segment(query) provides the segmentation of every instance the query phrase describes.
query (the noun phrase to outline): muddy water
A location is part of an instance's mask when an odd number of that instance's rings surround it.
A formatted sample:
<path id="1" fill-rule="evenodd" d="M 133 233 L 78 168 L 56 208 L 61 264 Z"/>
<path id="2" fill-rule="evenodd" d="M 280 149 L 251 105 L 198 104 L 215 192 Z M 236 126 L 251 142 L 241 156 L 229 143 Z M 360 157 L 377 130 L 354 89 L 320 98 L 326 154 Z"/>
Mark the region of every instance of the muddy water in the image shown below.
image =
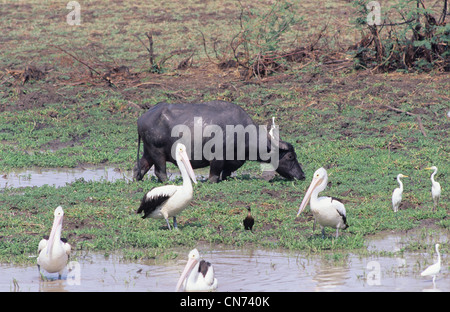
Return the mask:
<path id="1" fill-rule="evenodd" d="M 433 284 L 430 278 L 421 277 L 420 272 L 437 260 L 427 253 L 398 253 L 405 244 L 419 238 L 417 234 L 399 235 L 390 233 L 369 237 L 367 241 L 367 250 L 376 254 L 395 254 L 395 256 L 362 256 L 357 254 L 341 252 L 344 256 L 336 257 L 332 254 L 308 255 L 296 252 L 274 251 L 255 249 L 226 249 L 209 246 L 197 246 L 202 257 L 213 264 L 219 284 L 218 291 L 252 291 L 256 292 L 273 291 L 278 292 L 289 291 L 450 291 L 450 276 L 447 271 L 447 254 L 443 255 L 441 273 Z M 74 253 L 71 258 L 74 265 L 72 271 L 64 274 L 62 280 L 41 281 L 36 266 L 13 266 L 6 264 L 0 264 L 0 291 L 174 291 L 175 286 L 187 260 L 180 256 L 181 260 L 122 262 L 120 255 L 84 254 Z M 0 187 L 20 187 L 50 185 L 63 186 L 78 179 L 113 181 L 119 179 L 132 180 L 132 172 L 122 172 L 113 168 L 91 168 L 89 169 L 56 169 L 28 170 L 9 174 L 0 178 Z M 435 242 L 448 245 L 448 232 L 428 235 L 426 243 L 433 246 Z M 206 178 L 207 171 L 196 171 L 199 178 Z M 181 255 L 188 255 L 189 249 L 176 251 Z M 173 178 L 179 174 L 175 171 L 168 175 Z M 55 275 L 49 274 L 48 279 L 56 279 Z"/>
<path id="2" fill-rule="evenodd" d="M 0 189 L 7 187 L 13 188 L 22 187 L 28 187 L 48 185 L 57 187 L 61 187 L 78 179 L 83 179 L 86 181 L 106 181 L 113 182 L 122 179 L 129 181 L 133 180 L 132 171 L 130 170 L 121 170 L 117 168 L 109 167 L 100 167 L 98 168 L 35 168 L 24 170 L 16 170 L 15 172 L 5 173 L 1 173 L 0 178 Z M 201 180 L 208 178 L 208 169 L 198 169 L 195 170 L 197 178 Z M 181 175 L 177 169 L 172 170 L 167 170 L 167 173 L 169 180 L 173 180 Z M 154 176 L 154 169 L 152 168 L 146 176 L 147 177 Z"/>
<path id="3" fill-rule="evenodd" d="M 340 259 L 334 259 L 332 254 L 307 256 L 301 253 L 261 250 L 256 249 L 244 250 L 218 249 L 207 246 L 198 246 L 202 257 L 213 264 L 221 292 L 234 291 L 242 292 L 247 291 L 259 292 L 272 291 L 278 292 L 309 291 L 450 291 L 450 277 L 446 269 L 447 256 L 443 255 L 442 261 L 444 265 L 440 274 L 433 285 L 431 278 L 420 277 L 420 272 L 428 265 L 435 261 L 432 256 L 425 253 L 404 253 L 399 257 L 382 256 L 374 257 L 364 257 L 349 253 Z M 12 266 L 0 263 L 0 291 L 147 291 L 151 292 L 174 291 L 175 286 L 187 260 L 148 261 L 128 262 L 115 255 L 86 254 L 88 255 L 74 255 L 73 260 L 79 265 L 69 273 L 62 274 L 64 279 L 41 282 L 36 266 Z M 372 248 L 387 241 L 401 241 L 397 235 L 388 235 L 375 239 Z M 180 255 L 187 254 L 190 250 L 180 250 Z M 46 274 L 50 279 L 57 277 L 52 274 Z"/>

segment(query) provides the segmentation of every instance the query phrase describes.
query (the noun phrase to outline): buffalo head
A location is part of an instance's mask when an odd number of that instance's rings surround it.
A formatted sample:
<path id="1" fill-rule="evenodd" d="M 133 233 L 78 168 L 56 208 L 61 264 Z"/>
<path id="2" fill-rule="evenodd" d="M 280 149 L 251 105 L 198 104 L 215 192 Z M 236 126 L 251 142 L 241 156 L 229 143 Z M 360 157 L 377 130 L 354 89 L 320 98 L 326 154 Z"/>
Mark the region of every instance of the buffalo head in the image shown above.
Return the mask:
<path id="1" fill-rule="evenodd" d="M 276 172 L 285 178 L 290 179 L 295 179 L 304 180 L 305 176 L 303 171 L 300 165 L 297 160 L 297 156 L 295 151 L 293 147 L 290 143 L 280 140 L 278 145 L 279 149 L 279 159 L 278 166 Z"/>

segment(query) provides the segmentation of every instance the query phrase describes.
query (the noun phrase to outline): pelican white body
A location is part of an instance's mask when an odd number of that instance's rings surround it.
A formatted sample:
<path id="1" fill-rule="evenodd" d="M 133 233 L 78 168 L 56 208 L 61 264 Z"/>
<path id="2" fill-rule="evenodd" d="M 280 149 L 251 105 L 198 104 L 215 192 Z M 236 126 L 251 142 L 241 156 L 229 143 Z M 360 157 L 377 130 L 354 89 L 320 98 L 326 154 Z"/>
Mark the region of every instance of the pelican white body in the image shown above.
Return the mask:
<path id="1" fill-rule="evenodd" d="M 191 180 L 195 183 L 197 183 L 195 175 L 186 152 L 186 147 L 179 142 L 176 147 L 176 160 L 183 179 L 183 185 L 167 185 L 153 188 L 143 197 L 141 204 L 137 211 L 137 213 L 145 212 L 143 218 L 151 217 L 157 219 L 163 218 L 165 219 L 169 229 L 171 229 L 168 218 L 173 216 L 174 224 L 174 228 L 177 228 L 176 216 L 189 205 L 193 197 L 193 188 Z"/>
<path id="2" fill-rule="evenodd" d="M 322 234 L 324 237 L 324 227 L 331 227 L 336 229 L 336 239 L 338 236 L 338 229 L 345 229 L 349 226 L 346 221 L 346 213 L 345 206 L 337 199 L 330 197 L 318 197 L 318 194 L 326 188 L 328 180 L 328 176 L 326 171 L 323 167 L 315 171 L 312 181 L 301 203 L 297 216 L 303 211 L 309 202 L 310 202 L 311 211 L 315 219 L 314 227 L 317 221 L 322 228 Z"/>
<path id="3" fill-rule="evenodd" d="M 146 194 L 148 200 L 155 196 L 165 195 L 170 196 L 166 202 L 158 207 L 149 214 L 148 216 L 152 218 L 159 219 L 173 217 L 177 215 L 187 207 L 190 203 L 193 197 L 193 190 L 192 185 L 185 187 L 173 185 L 167 185 L 160 188 L 155 188 Z"/>
<path id="4" fill-rule="evenodd" d="M 40 267 L 49 273 L 59 273 L 59 277 L 60 277 L 67 263 L 71 248 L 69 244 L 61 239 L 62 224 L 64 212 L 61 206 L 59 206 L 55 209 L 54 216 L 54 220 L 50 235 L 48 239 L 42 239 L 38 246 L 38 251 L 39 255 L 37 259 L 37 264 L 40 271 Z"/>
<path id="5" fill-rule="evenodd" d="M 348 227 L 338 210 L 345 212 L 345 206 L 340 202 L 330 197 L 319 197 L 316 202 L 312 197 L 310 202 L 311 211 L 317 223 L 323 227 L 331 227 L 337 229 L 344 229 Z"/>
<path id="6" fill-rule="evenodd" d="M 199 252 L 196 248 L 190 251 L 188 257 L 188 261 L 179 279 L 176 287 L 176 291 L 180 291 L 179 290 L 183 284 L 185 291 L 211 291 L 216 289 L 218 285 L 218 282 L 214 275 L 214 270 L 212 265 L 204 260 L 200 260 Z"/>

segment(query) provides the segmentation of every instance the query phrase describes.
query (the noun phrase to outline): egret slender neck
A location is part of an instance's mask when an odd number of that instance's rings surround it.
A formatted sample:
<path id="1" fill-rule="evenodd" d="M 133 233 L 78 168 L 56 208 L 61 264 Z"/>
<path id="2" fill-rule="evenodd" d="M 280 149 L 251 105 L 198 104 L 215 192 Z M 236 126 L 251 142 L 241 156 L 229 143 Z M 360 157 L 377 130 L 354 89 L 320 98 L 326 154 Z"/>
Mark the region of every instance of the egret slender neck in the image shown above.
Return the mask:
<path id="1" fill-rule="evenodd" d="M 438 257 L 438 262 L 436 263 L 440 264 L 441 263 L 441 259 L 439 251 L 437 245 L 436 248 L 435 247 Z"/>
<path id="2" fill-rule="evenodd" d="M 402 177 L 398 176 L 397 179 L 398 182 L 400 186 L 400 190 L 403 191 L 403 184 L 401 180 L 399 179 Z"/>
<path id="3" fill-rule="evenodd" d="M 435 169 L 434 170 L 434 171 L 431 176 L 431 179 L 432 183 L 435 183 L 434 176 L 435 176 L 437 172 L 437 168 Z"/>

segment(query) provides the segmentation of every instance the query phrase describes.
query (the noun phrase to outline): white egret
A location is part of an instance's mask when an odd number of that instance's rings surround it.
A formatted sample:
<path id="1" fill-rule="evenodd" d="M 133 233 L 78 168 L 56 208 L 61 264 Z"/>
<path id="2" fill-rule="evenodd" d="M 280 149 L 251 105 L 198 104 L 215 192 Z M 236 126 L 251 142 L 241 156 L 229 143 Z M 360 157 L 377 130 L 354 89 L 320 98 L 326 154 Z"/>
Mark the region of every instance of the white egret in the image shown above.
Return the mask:
<path id="1" fill-rule="evenodd" d="M 403 184 L 400 178 L 405 178 L 409 176 L 407 176 L 402 174 L 398 174 L 397 176 L 397 180 L 399 184 L 400 187 L 395 189 L 392 194 L 392 201 L 393 211 L 396 212 L 397 212 L 401 202 L 402 198 L 403 188 Z"/>
<path id="2" fill-rule="evenodd" d="M 276 142 L 279 142 L 280 138 L 279 137 L 279 126 L 275 124 L 275 117 L 272 117 L 272 123 L 271 127 L 269 131 L 270 138 Z"/>
<path id="3" fill-rule="evenodd" d="M 169 185 L 152 188 L 143 198 L 137 212 L 138 213 L 144 212 L 143 218 L 149 217 L 154 218 L 164 218 L 166 221 L 169 229 L 171 229 L 168 217 L 173 217 L 173 224 L 174 228 L 177 228 L 176 215 L 178 214 L 188 206 L 193 197 L 193 189 L 191 179 L 195 183 L 197 183 L 195 175 L 186 152 L 186 147 L 179 142 L 176 147 L 176 161 L 182 175 L 183 183 L 181 186 L 175 185 Z"/>
<path id="4" fill-rule="evenodd" d="M 41 267 L 49 273 L 54 273 L 58 272 L 58 278 L 60 279 L 63 271 L 67 263 L 71 248 L 65 239 L 61 238 L 62 225 L 64 212 L 61 206 L 58 206 L 54 212 L 54 221 L 49 238 L 45 238 L 40 241 L 38 247 L 38 251 L 39 255 L 37 259 L 37 264 L 39 272 L 40 272 Z"/>
<path id="5" fill-rule="evenodd" d="M 438 169 L 436 166 L 431 166 L 433 167 L 425 168 L 427 170 L 434 170 L 434 171 L 431 176 L 432 187 L 431 190 L 432 198 L 434 203 L 434 207 L 433 210 L 436 210 L 441 194 L 441 187 L 439 183 L 440 182 L 435 181 L 434 178 L 434 177 L 437 173 Z"/>
<path id="6" fill-rule="evenodd" d="M 216 289 L 218 285 L 218 281 L 214 276 L 214 270 L 212 265 L 204 260 L 199 260 L 200 258 L 199 253 L 197 249 L 190 250 L 188 257 L 188 261 L 179 279 L 176 288 L 178 292 L 182 285 L 184 285 L 184 291 L 210 291 Z"/>
<path id="7" fill-rule="evenodd" d="M 437 275 L 440 271 L 441 267 L 441 261 L 440 254 L 438 249 L 440 245 L 439 244 L 435 244 L 435 249 L 438 256 L 438 258 L 437 262 L 432 265 L 431 265 L 424 270 L 421 274 L 421 276 L 432 276 L 433 278 L 433 284 L 435 281 L 435 279 Z"/>
<path id="8" fill-rule="evenodd" d="M 331 227 L 336 229 L 336 237 L 337 239 L 339 229 L 344 229 L 349 228 L 346 219 L 346 212 L 344 204 L 335 198 L 331 197 L 318 197 L 318 194 L 326 188 L 328 180 L 327 171 L 323 168 L 319 168 L 314 174 L 312 181 L 300 206 L 297 216 L 298 217 L 310 201 L 311 212 L 312 212 L 315 219 L 313 231 L 314 231 L 316 222 L 322 227 L 322 236 L 324 236 L 324 227 Z"/>

